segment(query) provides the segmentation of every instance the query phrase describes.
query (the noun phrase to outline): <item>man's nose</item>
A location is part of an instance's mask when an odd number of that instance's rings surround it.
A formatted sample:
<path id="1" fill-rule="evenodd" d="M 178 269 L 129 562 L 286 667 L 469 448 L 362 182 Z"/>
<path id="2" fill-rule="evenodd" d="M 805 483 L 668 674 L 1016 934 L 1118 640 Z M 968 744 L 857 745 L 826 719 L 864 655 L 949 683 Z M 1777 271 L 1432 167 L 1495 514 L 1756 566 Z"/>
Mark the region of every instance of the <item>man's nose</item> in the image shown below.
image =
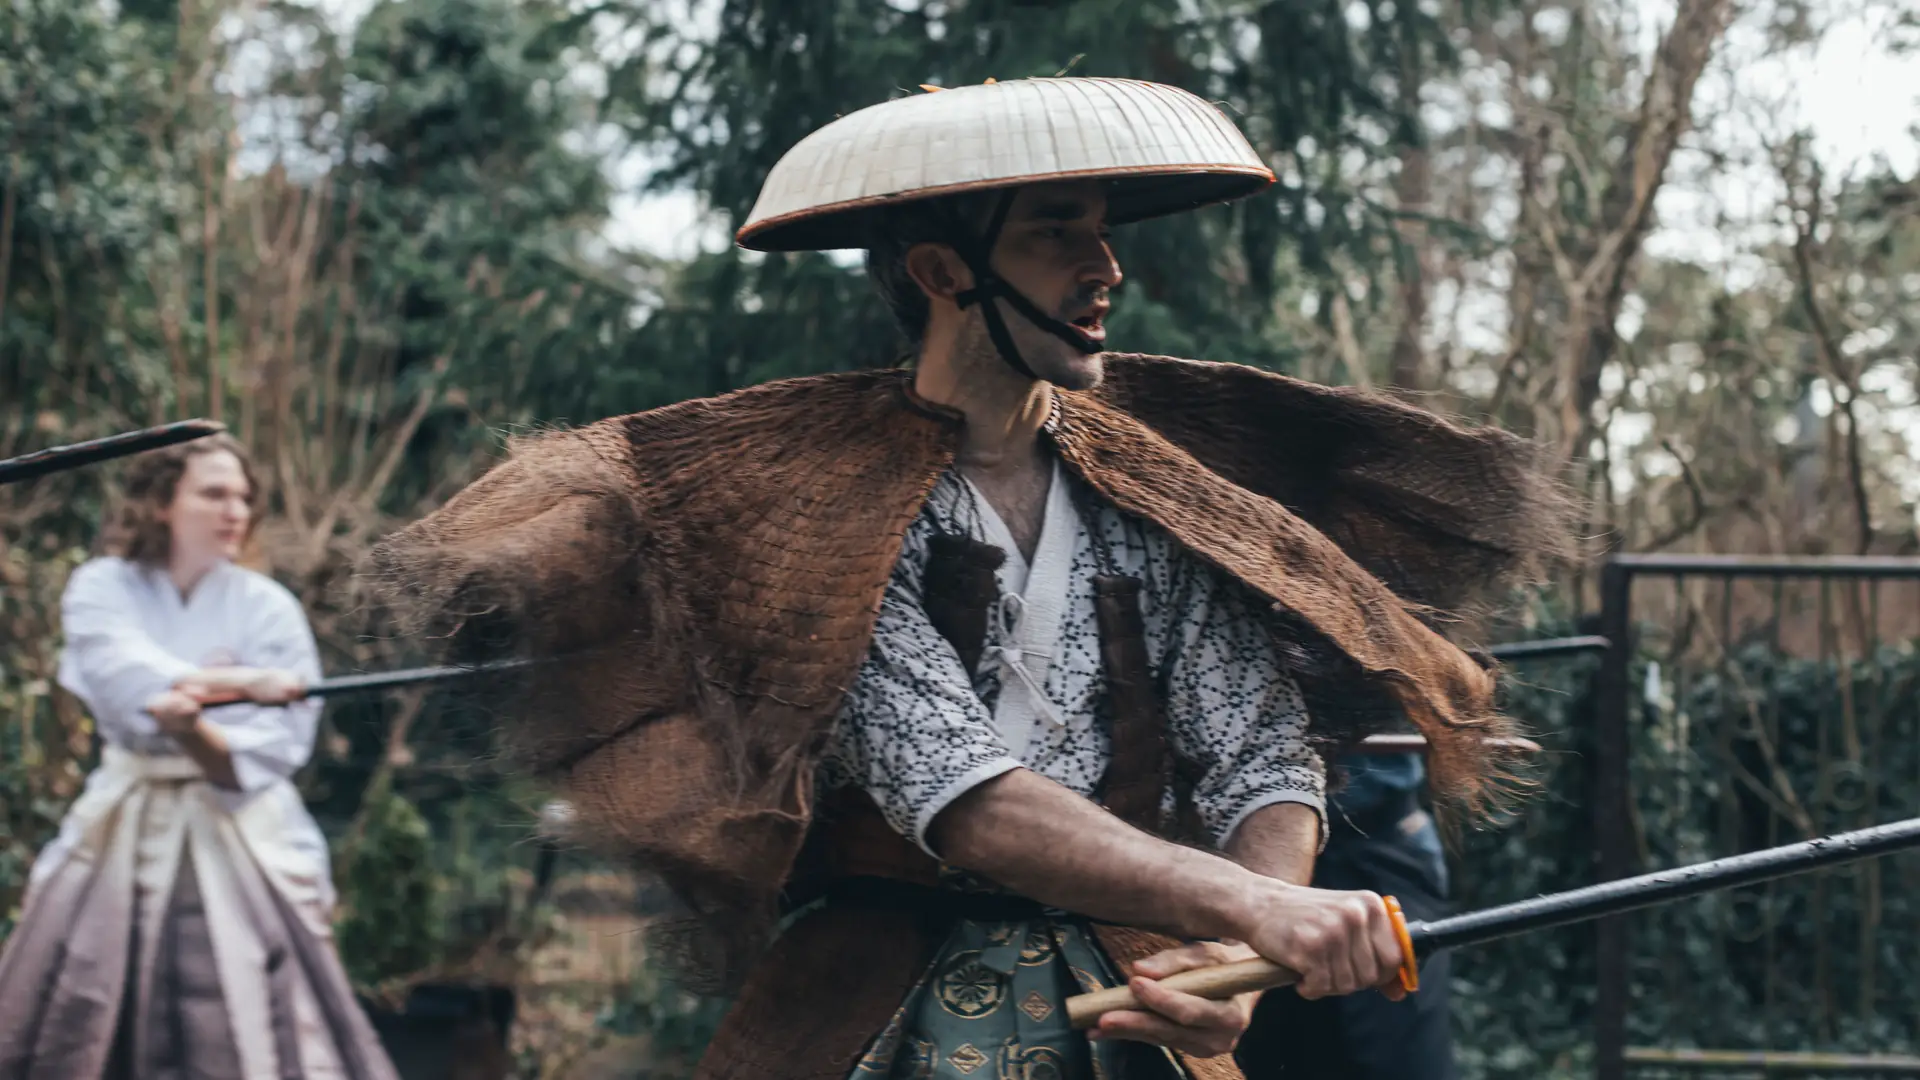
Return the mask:
<path id="1" fill-rule="evenodd" d="M 1109 243 L 1102 241 L 1098 256 L 1089 260 L 1082 272 L 1081 282 L 1101 285 L 1108 289 L 1118 288 L 1124 277 L 1123 273 Z"/>

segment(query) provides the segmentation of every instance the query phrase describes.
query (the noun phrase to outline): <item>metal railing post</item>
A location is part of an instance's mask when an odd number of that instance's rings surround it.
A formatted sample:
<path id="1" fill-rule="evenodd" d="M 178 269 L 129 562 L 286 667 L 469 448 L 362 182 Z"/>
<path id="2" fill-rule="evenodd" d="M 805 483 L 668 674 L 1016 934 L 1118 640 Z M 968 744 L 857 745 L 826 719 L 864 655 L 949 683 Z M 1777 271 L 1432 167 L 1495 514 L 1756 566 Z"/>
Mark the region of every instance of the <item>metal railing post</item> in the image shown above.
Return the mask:
<path id="1" fill-rule="evenodd" d="M 1598 876 L 1604 882 L 1633 874 L 1635 861 L 1631 835 L 1629 699 L 1633 645 L 1631 607 L 1632 569 L 1618 559 L 1610 559 L 1603 567 L 1601 577 L 1601 635 L 1609 641 L 1598 675 L 1591 796 Z M 1596 926 L 1595 1068 L 1597 1080 L 1624 1080 L 1630 983 L 1629 929 L 1625 915 L 1599 921 Z"/>

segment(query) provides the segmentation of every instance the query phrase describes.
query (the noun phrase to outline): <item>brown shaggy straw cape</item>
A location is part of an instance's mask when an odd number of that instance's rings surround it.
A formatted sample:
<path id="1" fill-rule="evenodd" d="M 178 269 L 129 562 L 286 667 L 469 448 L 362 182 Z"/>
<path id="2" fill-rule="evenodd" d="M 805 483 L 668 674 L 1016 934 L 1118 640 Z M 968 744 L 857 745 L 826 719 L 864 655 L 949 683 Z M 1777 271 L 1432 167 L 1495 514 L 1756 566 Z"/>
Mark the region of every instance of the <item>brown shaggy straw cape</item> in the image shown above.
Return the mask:
<path id="1" fill-rule="evenodd" d="M 814 821 L 813 771 L 840 701 L 862 660 L 904 533 L 957 450 L 959 420 L 915 403 L 906 371 L 880 371 L 793 379 L 519 441 L 508 460 L 375 553 L 376 572 L 411 625 L 460 663 L 517 657 L 548 661 L 486 691 L 526 764 L 559 784 L 601 836 L 662 875 L 710 925 L 766 927 Z M 1267 602 L 1273 639 L 1304 691 L 1323 750 L 1408 720 L 1428 738 L 1435 796 L 1471 808 L 1497 793 L 1501 771 L 1481 741 L 1510 731 L 1493 706 L 1494 675 L 1434 629 L 1444 616 L 1499 600 L 1565 551 L 1568 504 L 1527 444 L 1498 430 L 1468 429 L 1383 398 L 1307 384 L 1242 366 L 1114 354 L 1097 391 L 1061 392 L 1044 436 L 1068 468 L 1121 510 L 1155 522 L 1192 552 Z M 702 1071 L 708 1076 L 842 1076 L 872 1031 L 863 995 L 885 1002 L 897 973 L 843 998 L 855 1015 L 792 1032 L 730 1028 Z M 754 958 L 744 946 L 700 960 L 737 978 Z M 813 977 L 833 985 L 816 954 Z"/>

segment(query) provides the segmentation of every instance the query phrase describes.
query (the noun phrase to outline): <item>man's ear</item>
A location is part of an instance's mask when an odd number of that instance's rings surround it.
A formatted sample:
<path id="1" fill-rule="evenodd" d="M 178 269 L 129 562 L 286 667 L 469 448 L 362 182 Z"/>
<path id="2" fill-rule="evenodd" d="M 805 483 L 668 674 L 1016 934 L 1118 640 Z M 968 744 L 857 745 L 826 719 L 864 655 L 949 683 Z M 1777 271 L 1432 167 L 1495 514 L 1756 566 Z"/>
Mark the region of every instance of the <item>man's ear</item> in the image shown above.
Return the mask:
<path id="1" fill-rule="evenodd" d="M 954 250 L 946 244 L 928 242 L 915 245 L 908 250 L 904 263 L 907 273 L 930 298 L 942 299 L 952 302 L 957 295 L 973 287 L 972 274 Z"/>

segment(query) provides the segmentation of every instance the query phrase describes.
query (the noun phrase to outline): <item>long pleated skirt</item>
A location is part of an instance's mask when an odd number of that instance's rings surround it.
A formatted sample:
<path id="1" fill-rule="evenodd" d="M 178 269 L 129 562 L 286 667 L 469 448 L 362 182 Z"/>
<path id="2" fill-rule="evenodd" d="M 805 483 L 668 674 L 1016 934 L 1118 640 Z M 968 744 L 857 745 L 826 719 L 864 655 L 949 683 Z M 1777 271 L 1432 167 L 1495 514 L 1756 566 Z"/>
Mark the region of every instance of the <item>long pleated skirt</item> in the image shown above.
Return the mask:
<path id="1" fill-rule="evenodd" d="M 231 813 L 189 760 L 146 757 L 109 746 L 99 775 L 70 812 L 67 824 L 74 840 L 50 872 L 35 877 L 21 919 L 0 957 L 0 1080 L 395 1080 L 397 1075 L 353 996 L 332 944 L 324 868 L 284 841 L 287 799 L 255 798 Z"/>

